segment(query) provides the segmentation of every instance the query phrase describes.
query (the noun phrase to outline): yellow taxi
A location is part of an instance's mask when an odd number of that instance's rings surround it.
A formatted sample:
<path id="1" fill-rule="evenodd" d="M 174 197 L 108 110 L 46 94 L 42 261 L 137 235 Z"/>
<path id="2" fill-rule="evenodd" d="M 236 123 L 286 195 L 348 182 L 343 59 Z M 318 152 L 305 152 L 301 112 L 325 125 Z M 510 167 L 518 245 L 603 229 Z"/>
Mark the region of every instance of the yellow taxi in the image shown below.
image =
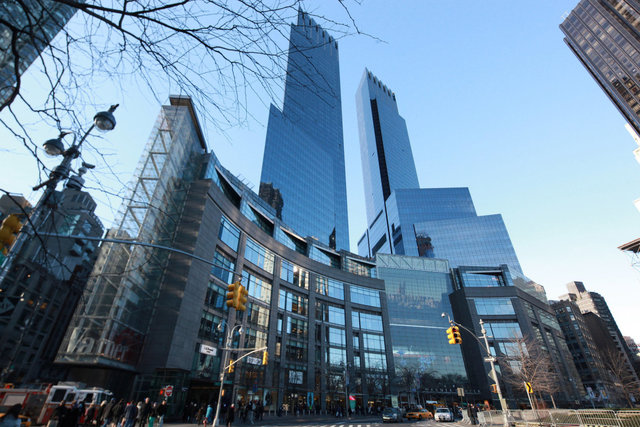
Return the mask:
<path id="1" fill-rule="evenodd" d="M 425 419 L 429 419 L 433 418 L 433 414 L 429 411 L 426 409 L 418 409 L 409 412 L 404 416 L 409 419 L 419 419 L 417 420 Z"/>

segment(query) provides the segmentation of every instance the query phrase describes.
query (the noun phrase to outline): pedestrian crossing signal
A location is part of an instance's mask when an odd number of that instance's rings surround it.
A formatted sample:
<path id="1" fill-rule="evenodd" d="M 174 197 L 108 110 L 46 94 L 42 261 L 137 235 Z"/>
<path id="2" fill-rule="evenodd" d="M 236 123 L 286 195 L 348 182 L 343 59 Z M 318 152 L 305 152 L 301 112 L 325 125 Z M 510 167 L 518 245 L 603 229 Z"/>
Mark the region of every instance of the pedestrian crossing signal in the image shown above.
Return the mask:
<path id="1" fill-rule="evenodd" d="M 493 393 L 497 393 L 497 384 L 491 384 L 490 387 L 491 392 Z"/>

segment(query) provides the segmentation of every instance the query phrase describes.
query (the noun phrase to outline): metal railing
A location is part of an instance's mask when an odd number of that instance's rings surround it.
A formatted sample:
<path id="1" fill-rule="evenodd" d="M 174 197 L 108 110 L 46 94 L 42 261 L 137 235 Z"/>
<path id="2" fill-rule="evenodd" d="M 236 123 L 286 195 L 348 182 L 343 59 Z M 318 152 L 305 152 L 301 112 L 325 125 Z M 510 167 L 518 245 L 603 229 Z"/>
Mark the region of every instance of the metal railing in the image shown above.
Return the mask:
<path id="1" fill-rule="evenodd" d="M 622 410 L 618 411 L 608 410 L 576 410 L 554 409 L 539 409 L 537 410 L 511 410 L 508 414 L 508 420 L 510 425 L 514 427 L 539 426 L 559 427 L 572 426 L 605 427 L 640 427 L 640 410 Z M 504 426 L 504 419 L 502 411 L 496 410 L 492 411 L 483 411 L 478 413 L 478 420 L 480 425 L 484 427 L 499 426 Z"/>

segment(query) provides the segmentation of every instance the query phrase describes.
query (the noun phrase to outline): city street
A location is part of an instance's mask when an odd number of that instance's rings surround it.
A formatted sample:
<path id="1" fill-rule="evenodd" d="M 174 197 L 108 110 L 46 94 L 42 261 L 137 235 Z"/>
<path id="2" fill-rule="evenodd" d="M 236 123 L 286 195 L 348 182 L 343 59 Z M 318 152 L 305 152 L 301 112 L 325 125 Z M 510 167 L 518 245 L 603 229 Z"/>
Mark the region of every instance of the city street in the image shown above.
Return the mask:
<path id="1" fill-rule="evenodd" d="M 239 423 L 235 422 L 231 425 L 238 426 L 266 426 L 266 425 L 275 427 L 284 426 L 317 427 L 378 427 L 390 425 L 411 425 L 417 427 L 421 427 L 426 426 L 433 427 L 441 425 L 446 426 L 466 426 L 471 424 L 463 420 L 459 420 L 454 423 L 439 423 L 432 420 L 406 420 L 402 423 L 383 423 L 380 417 L 361 417 L 351 420 L 347 420 L 323 417 L 312 418 L 308 417 L 284 417 L 280 418 L 272 417 L 253 424 L 247 423 Z M 196 424 L 168 424 L 172 427 L 194 427 Z"/>

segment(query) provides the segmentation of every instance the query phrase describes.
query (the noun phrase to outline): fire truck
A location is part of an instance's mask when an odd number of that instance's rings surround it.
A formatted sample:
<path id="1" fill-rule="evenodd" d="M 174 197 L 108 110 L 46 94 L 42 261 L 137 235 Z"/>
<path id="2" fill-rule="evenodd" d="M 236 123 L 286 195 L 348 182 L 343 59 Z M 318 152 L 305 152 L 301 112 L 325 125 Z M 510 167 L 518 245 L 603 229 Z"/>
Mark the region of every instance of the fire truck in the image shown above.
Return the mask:
<path id="1" fill-rule="evenodd" d="M 113 395 L 110 391 L 95 387 L 89 388 L 79 383 L 60 383 L 56 385 L 44 385 L 39 388 L 6 388 L 0 389 L 0 408 L 7 408 L 18 403 L 22 404 L 23 408 L 22 413 L 30 418 L 36 424 L 46 424 L 49 420 L 54 409 L 62 402 L 70 408 L 73 401 L 80 402 L 87 408 L 92 404 L 99 405 L 102 401 L 110 399 Z"/>

